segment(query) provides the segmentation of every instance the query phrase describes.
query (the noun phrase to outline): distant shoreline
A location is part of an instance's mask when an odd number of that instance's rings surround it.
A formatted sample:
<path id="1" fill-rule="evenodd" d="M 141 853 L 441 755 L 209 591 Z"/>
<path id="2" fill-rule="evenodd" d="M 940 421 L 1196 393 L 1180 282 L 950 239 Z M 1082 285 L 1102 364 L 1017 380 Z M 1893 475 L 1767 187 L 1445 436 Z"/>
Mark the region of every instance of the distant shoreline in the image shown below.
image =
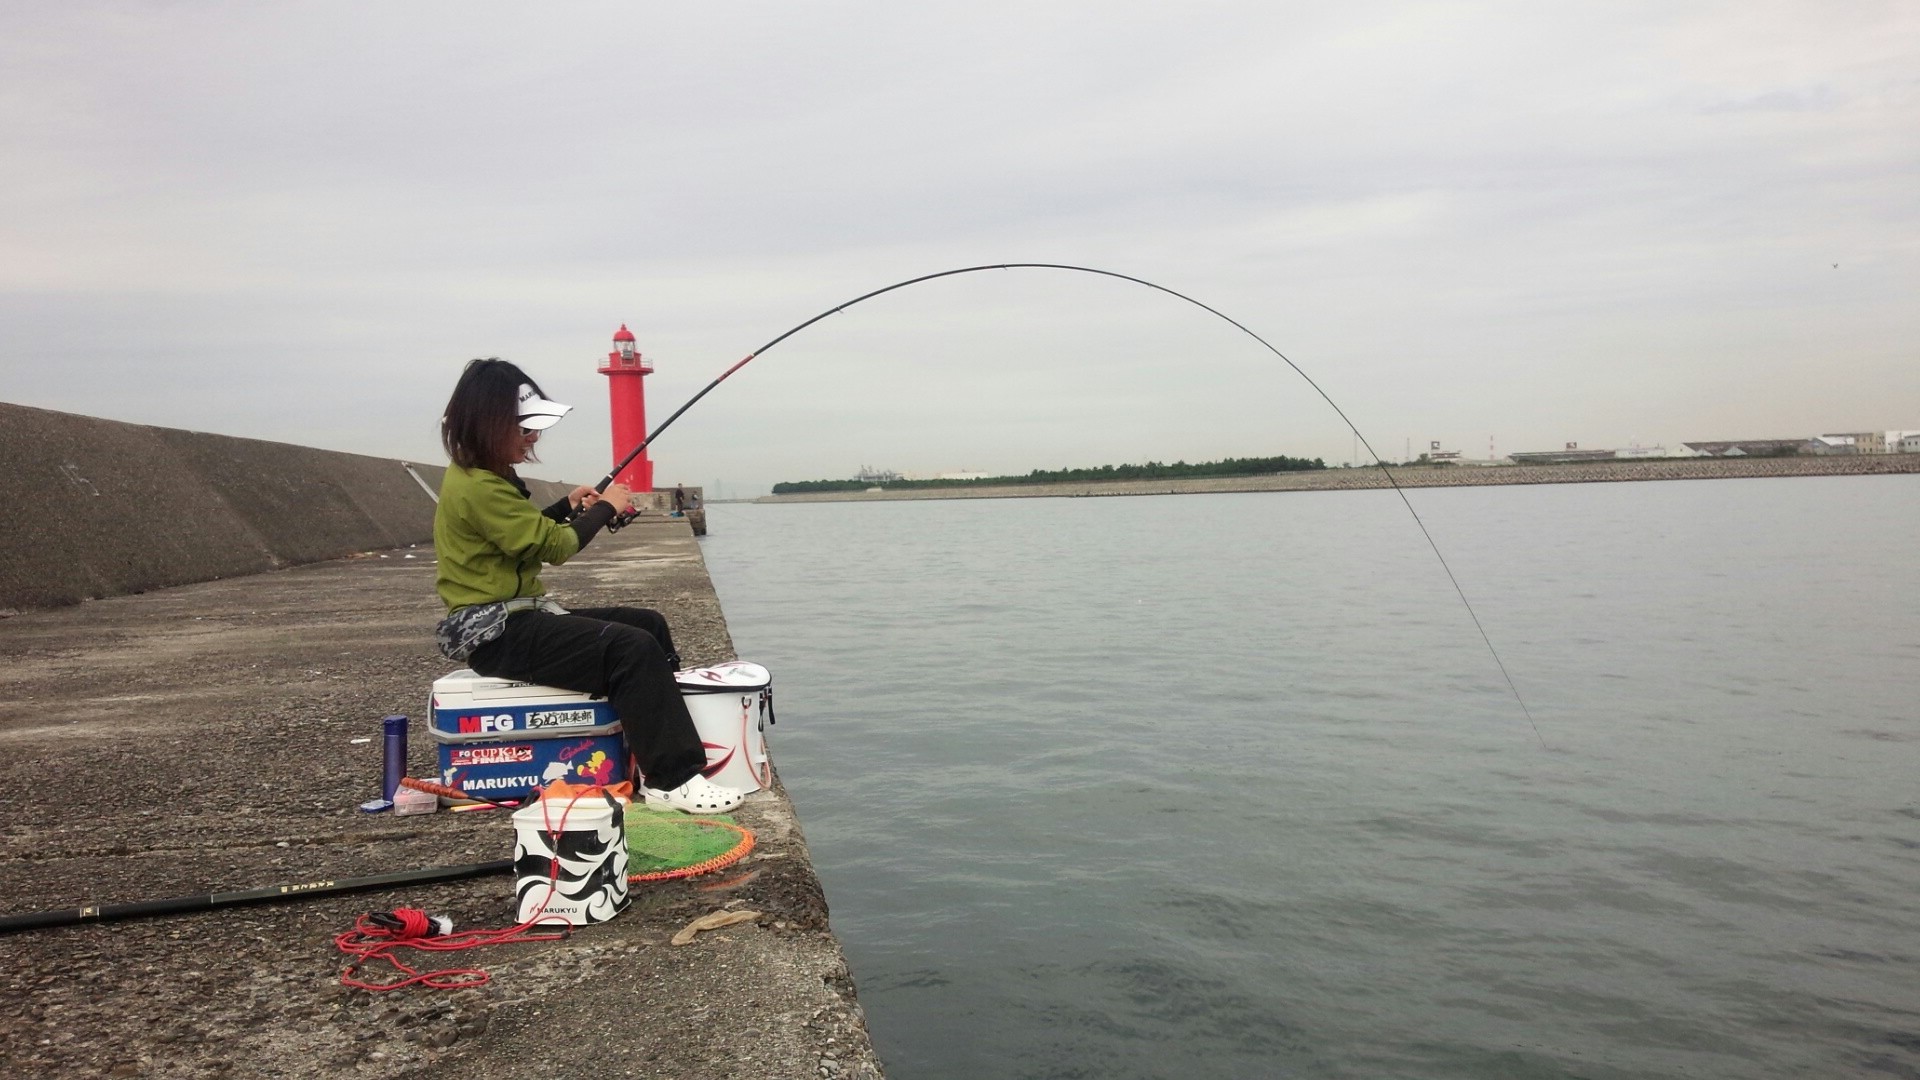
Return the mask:
<path id="1" fill-rule="evenodd" d="M 1815 457 L 1631 459 L 1556 465 L 1459 465 L 1389 466 L 1393 479 L 1402 488 L 1824 476 L 1920 473 L 1920 453 Z M 1144 496 L 1148 495 L 1377 489 L 1391 486 L 1379 467 L 1359 467 L 1249 476 L 840 492 L 818 492 L 762 496 L 751 501 L 760 503 L 842 502 L 947 499 Z"/>

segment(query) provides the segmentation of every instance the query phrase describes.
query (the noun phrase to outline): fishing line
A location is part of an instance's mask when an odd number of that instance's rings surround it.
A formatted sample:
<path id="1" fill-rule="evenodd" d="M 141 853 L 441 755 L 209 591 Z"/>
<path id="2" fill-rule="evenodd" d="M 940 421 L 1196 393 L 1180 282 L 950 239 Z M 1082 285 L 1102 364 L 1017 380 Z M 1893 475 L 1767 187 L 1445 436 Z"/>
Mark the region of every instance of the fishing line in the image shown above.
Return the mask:
<path id="1" fill-rule="evenodd" d="M 933 273 L 904 280 L 872 291 L 828 309 L 783 332 L 726 369 L 656 427 L 595 486 L 601 491 L 685 412 L 745 365 L 790 337 L 827 318 L 863 302 L 899 289 L 933 280 L 989 270 L 1046 269 L 1091 274 L 1135 283 L 1185 301 L 1219 318 L 1255 340 L 1299 375 L 1335 412 L 1370 456 L 1417 524 L 1447 576 L 1543 749 L 1547 747 L 1538 725 L 1444 555 L 1405 492 L 1369 441 L 1336 402 L 1298 365 L 1252 329 L 1215 308 L 1171 288 L 1119 272 L 1068 264 L 1042 263 L 1009 263 L 972 266 Z"/>

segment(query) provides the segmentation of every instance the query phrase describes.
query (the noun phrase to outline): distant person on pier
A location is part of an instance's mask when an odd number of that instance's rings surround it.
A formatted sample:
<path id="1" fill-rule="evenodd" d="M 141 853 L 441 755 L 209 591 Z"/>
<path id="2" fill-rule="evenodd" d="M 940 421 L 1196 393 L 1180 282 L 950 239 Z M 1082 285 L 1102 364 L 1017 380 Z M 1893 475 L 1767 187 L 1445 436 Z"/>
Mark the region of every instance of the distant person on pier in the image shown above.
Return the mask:
<path id="1" fill-rule="evenodd" d="M 582 485 L 544 510 L 536 508 L 514 466 L 533 460 L 539 436 L 572 408 L 548 400 L 535 382 L 513 364 L 496 358 L 471 360 L 460 377 L 442 417 L 443 442 L 450 457 L 435 515 L 434 540 L 438 559 L 436 587 L 448 613 L 436 632 L 442 653 L 478 673 L 608 697 L 617 713 L 636 766 L 644 778 L 639 789 L 649 807 L 706 814 L 728 812 L 742 804 L 742 793 L 705 779 L 706 753 L 672 673 L 680 666 L 667 621 L 658 611 L 627 607 L 568 610 L 549 599 L 538 575 L 542 565 L 565 563 L 632 502 L 630 489 L 616 482 L 601 493 Z"/>
<path id="2" fill-rule="evenodd" d="M 677 484 L 673 493 L 673 509 L 676 514 L 683 513 L 686 506 L 686 493 L 683 486 Z"/>

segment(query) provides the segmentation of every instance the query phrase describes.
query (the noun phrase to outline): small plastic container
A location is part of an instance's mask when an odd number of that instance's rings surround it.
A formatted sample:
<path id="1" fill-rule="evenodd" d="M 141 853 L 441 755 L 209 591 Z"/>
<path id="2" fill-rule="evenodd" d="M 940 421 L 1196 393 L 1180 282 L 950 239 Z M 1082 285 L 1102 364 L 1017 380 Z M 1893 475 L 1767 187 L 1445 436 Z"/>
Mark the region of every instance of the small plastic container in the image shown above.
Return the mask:
<path id="1" fill-rule="evenodd" d="M 403 786 L 396 789 L 392 809 L 393 815 L 400 816 L 435 813 L 439 806 L 439 797 L 429 792 L 421 791 Z"/>

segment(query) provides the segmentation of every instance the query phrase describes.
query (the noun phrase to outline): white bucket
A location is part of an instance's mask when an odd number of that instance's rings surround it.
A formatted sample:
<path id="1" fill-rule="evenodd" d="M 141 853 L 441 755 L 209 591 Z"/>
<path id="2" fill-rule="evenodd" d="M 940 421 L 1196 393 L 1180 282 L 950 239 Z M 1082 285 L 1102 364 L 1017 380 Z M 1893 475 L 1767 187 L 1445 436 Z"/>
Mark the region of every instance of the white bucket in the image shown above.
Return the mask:
<path id="1" fill-rule="evenodd" d="M 628 862 L 623 807 L 610 796 L 598 795 L 575 799 L 541 799 L 512 814 L 516 835 L 514 862 L 518 922 L 526 922 L 536 917 L 578 925 L 609 921 L 628 904 Z"/>
<path id="2" fill-rule="evenodd" d="M 736 661 L 676 673 L 676 680 L 706 751 L 708 764 L 702 774 L 716 784 L 749 793 L 769 786 L 772 778 L 764 735 L 765 726 L 773 721 L 770 672 L 758 664 Z"/>

